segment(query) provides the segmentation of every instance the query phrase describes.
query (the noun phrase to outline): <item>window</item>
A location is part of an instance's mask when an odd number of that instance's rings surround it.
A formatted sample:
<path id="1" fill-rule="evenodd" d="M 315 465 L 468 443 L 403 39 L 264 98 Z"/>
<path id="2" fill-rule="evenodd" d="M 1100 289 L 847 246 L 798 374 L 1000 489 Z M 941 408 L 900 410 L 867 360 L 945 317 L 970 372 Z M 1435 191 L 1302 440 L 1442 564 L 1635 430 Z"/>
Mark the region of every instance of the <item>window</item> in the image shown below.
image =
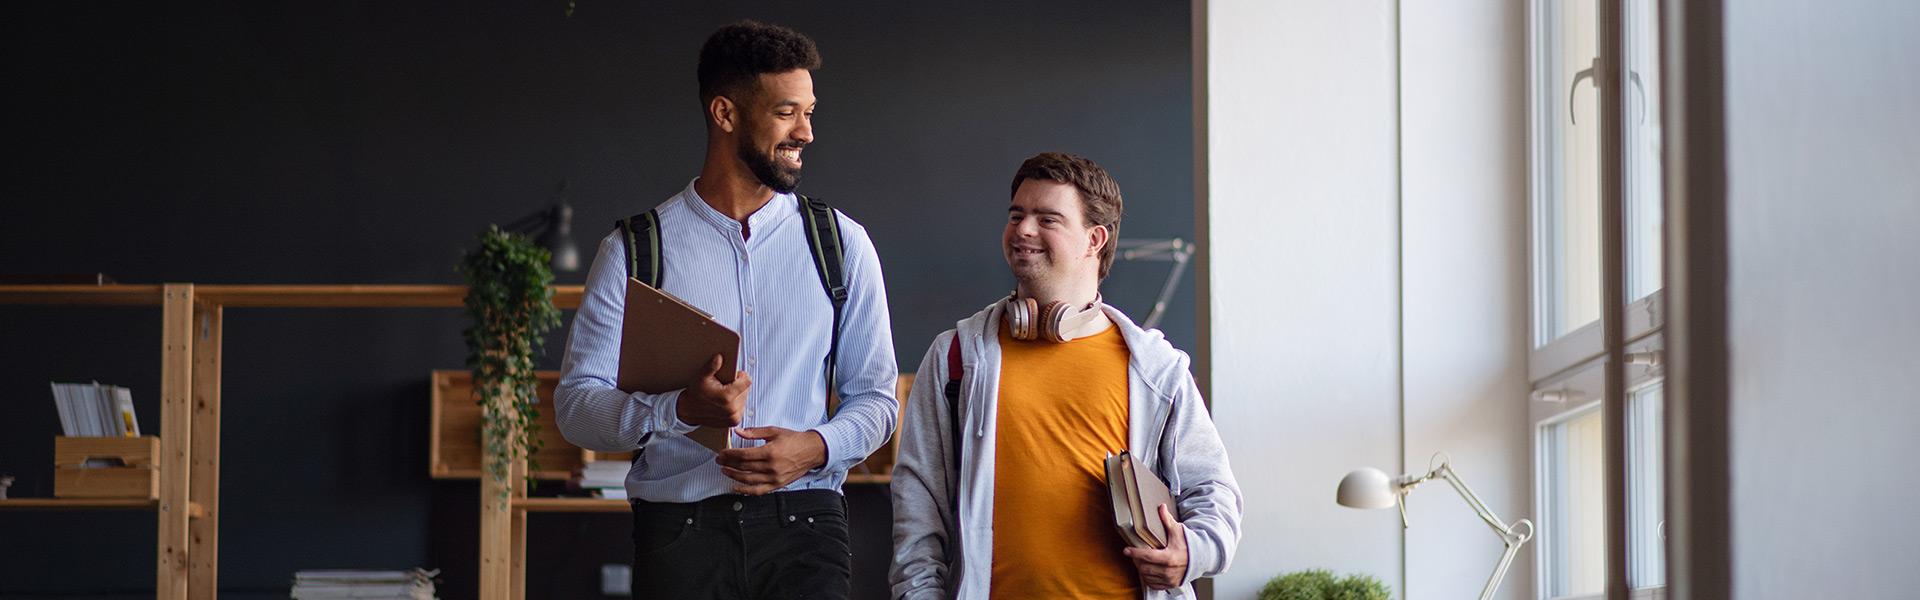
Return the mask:
<path id="1" fill-rule="evenodd" d="M 1540 514 L 1539 553 L 1545 558 L 1540 564 L 1549 565 L 1541 578 L 1544 595 L 1551 598 L 1597 597 L 1604 593 L 1605 567 L 1604 441 L 1602 417 L 1599 402 L 1573 394 L 1568 400 L 1578 401 L 1563 412 L 1541 419 L 1538 431 L 1540 497 L 1543 501 Z M 1599 370 L 1593 369 L 1578 376 L 1599 383 Z"/>
<path id="2" fill-rule="evenodd" d="M 1665 591 L 1664 547 L 1661 342 L 1662 314 L 1662 193 L 1658 26 L 1656 0 L 1530 0 L 1531 234 L 1533 345 L 1528 367 L 1533 386 L 1530 403 L 1536 464 L 1535 513 L 1541 516 L 1535 578 L 1538 598 L 1597 598 L 1605 595 L 1609 493 L 1619 497 L 1627 508 L 1627 573 L 1635 597 L 1657 597 Z M 1626 428 L 1608 432 L 1604 415 L 1604 366 L 1608 350 L 1600 321 L 1609 301 L 1623 306 Z M 1601 96 L 1607 83 L 1601 49 L 1602 11 L 1619 7 L 1624 86 L 1619 118 L 1603 119 Z M 1610 127 L 1620 127 L 1621 198 L 1611 200 L 1602 194 L 1602 140 Z M 1611 235 L 1620 235 L 1623 298 L 1606 298 L 1602 258 Z M 1601 214 L 1606 202 L 1619 202 L 1623 229 L 1616 234 L 1601 229 Z M 1623 460 L 1627 473 L 1622 490 L 1608 490 L 1605 474 L 1611 460 Z M 1605 441 L 1616 434 L 1626 441 L 1626 457 L 1608 457 Z"/>

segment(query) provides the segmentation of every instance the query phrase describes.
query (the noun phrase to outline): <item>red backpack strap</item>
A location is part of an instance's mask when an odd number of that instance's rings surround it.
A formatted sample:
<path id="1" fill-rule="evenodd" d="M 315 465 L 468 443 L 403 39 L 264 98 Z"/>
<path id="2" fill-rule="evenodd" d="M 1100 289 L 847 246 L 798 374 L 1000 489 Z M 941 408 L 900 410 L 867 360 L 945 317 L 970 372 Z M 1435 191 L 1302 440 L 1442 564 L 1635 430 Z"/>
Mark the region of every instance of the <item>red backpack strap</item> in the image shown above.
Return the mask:
<path id="1" fill-rule="evenodd" d="M 953 473 L 958 477 L 960 467 L 961 427 L 960 423 L 959 396 L 963 368 L 959 335 L 957 329 L 952 338 L 948 355 L 948 367 L 949 379 L 944 389 L 948 407 L 950 430 L 950 442 L 952 446 L 952 463 Z"/>

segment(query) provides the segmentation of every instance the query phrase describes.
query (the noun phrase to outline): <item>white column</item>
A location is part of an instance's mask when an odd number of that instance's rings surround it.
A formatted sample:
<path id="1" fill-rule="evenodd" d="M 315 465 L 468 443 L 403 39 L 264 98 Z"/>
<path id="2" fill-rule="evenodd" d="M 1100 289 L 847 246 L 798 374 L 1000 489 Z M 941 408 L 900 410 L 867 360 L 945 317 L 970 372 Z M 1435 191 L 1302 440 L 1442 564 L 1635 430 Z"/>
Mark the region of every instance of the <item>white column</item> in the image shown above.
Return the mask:
<path id="1" fill-rule="evenodd" d="M 1232 568 L 1216 582 L 1217 599 L 1251 598 L 1268 579 L 1283 572 L 1314 567 L 1371 574 L 1399 587 L 1401 542 L 1398 519 L 1390 513 L 1347 509 L 1334 504 L 1334 488 L 1347 471 L 1364 465 L 1396 470 L 1401 458 L 1400 431 L 1394 2 L 1377 1 L 1196 0 L 1205 25 L 1194 29 L 1205 58 L 1196 126 L 1204 143 L 1200 224 L 1209 246 L 1203 323 L 1214 414 L 1247 500 L 1244 539 Z"/>

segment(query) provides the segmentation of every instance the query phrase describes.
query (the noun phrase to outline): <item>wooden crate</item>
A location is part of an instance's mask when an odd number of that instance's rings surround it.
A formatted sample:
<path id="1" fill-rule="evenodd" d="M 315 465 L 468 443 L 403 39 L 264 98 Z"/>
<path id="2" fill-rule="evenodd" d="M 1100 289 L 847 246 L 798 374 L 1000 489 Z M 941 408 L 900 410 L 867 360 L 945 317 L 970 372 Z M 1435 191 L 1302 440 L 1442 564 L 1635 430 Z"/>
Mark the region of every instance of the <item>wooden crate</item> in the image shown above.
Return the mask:
<path id="1" fill-rule="evenodd" d="M 431 423 L 430 476 L 439 479 L 477 479 L 481 472 L 481 411 L 473 394 L 471 372 L 464 370 L 434 370 L 431 376 Z M 553 395 L 559 376 L 557 371 L 544 370 L 535 372 L 539 382 L 536 392 L 539 398 L 539 436 L 543 448 L 534 456 L 540 468 L 532 476 L 544 480 L 564 480 L 591 459 L 610 459 L 607 454 L 590 452 L 568 443 L 559 431 L 554 415 Z"/>
<path id="2" fill-rule="evenodd" d="M 157 499 L 159 495 L 158 460 L 160 439 L 155 436 L 136 437 L 55 437 L 55 458 L 54 496 L 58 498 L 106 498 Z M 88 460 L 110 460 L 118 462 L 118 466 L 88 468 L 83 466 Z"/>

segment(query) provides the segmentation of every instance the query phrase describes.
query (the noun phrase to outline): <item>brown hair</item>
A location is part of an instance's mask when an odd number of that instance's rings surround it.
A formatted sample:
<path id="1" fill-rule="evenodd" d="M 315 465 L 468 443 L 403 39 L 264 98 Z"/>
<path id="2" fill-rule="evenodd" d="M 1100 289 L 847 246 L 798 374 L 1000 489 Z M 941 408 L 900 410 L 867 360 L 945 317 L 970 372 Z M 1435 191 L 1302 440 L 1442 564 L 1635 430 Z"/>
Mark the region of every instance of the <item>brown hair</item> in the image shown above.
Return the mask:
<path id="1" fill-rule="evenodd" d="M 1082 202 L 1084 227 L 1105 226 L 1110 235 L 1099 251 L 1100 264 L 1098 276 L 1104 281 L 1115 258 L 1120 223 L 1123 212 L 1123 201 L 1119 187 L 1106 170 L 1091 160 L 1075 155 L 1048 151 L 1029 158 L 1022 163 L 1012 181 L 1012 193 L 1016 193 L 1024 181 L 1031 179 L 1055 182 L 1074 186 L 1079 192 Z"/>

